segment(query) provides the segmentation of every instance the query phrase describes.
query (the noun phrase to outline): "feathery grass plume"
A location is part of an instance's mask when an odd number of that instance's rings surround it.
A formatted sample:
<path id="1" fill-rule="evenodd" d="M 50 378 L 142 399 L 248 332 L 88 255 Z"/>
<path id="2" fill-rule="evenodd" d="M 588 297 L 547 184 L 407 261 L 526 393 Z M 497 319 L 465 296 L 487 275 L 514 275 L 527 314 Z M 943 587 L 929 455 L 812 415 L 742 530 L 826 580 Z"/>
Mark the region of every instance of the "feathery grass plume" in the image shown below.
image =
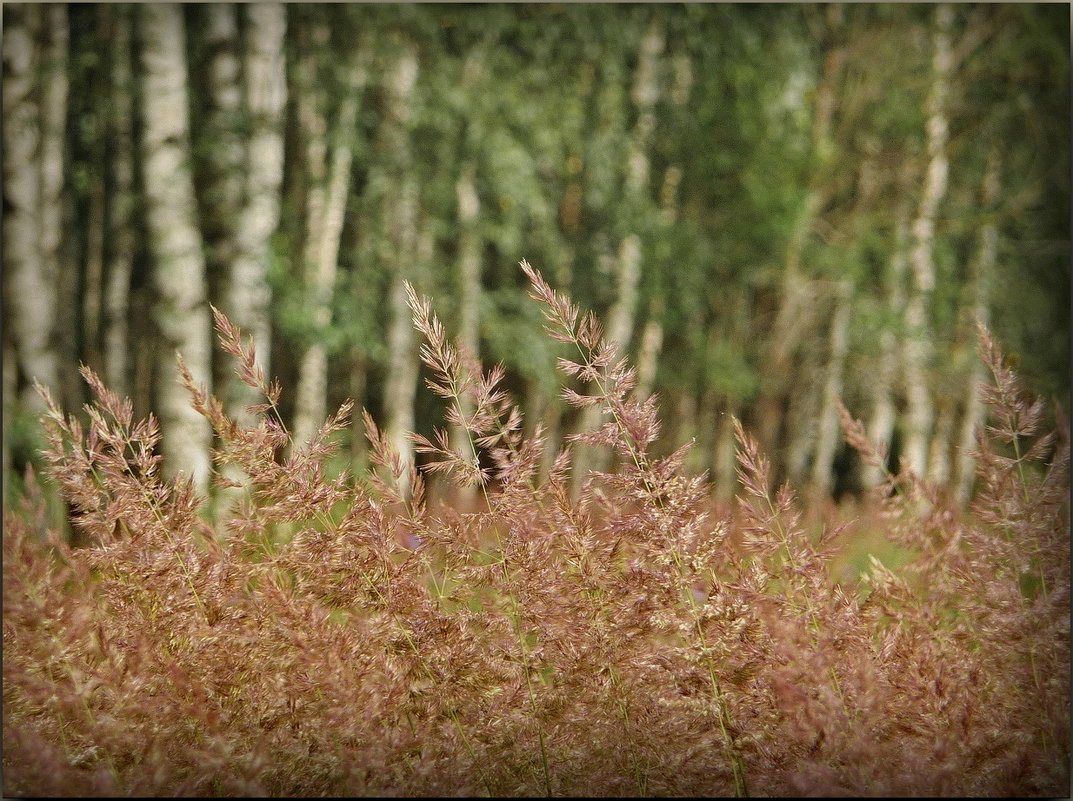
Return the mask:
<path id="1" fill-rule="evenodd" d="M 994 379 L 980 389 L 993 423 L 977 431 L 977 493 L 970 514 L 962 521 L 952 508 L 936 508 L 922 520 L 913 516 L 912 494 L 891 494 L 884 502 L 891 525 L 887 535 L 915 546 L 919 554 L 905 569 L 908 584 L 876 564 L 867 579 L 874 588 L 866 607 L 884 641 L 882 651 L 895 675 L 913 678 L 909 686 L 923 702 L 926 722 L 934 731 L 943 719 L 956 724 L 961 738 L 935 736 L 934 757 L 937 792 L 993 793 L 997 787 L 1031 789 L 1031 793 L 1069 792 L 1069 450 L 1067 426 L 1060 423 L 1058 435 L 1041 433 L 1042 405 L 1024 398 L 1017 380 L 985 326 L 979 325 L 980 355 Z M 998 448 L 1009 448 L 1013 457 L 998 454 Z"/>
<path id="2" fill-rule="evenodd" d="M 811 535 L 799 499 L 788 485 L 769 493 L 769 464 L 744 426 L 736 425 L 741 490 L 736 512 L 713 509 L 706 477 L 683 472 L 685 449 L 655 457 L 656 402 L 633 396 L 633 370 L 601 336 L 599 323 L 522 263 L 551 332 L 578 354 L 559 363 L 566 375 L 588 381 L 590 394 L 564 393 L 573 404 L 601 406 L 607 423 L 582 439 L 616 449 L 617 468 L 587 476 L 579 497 L 571 496 L 569 450 L 560 448 L 546 477 L 538 477 L 544 433 L 522 436 L 521 411 L 502 387 L 502 368 L 488 370 L 448 339 L 428 300 L 408 292 L 433 392 L 446 401 L 445 422 L 469 432 L 461 451 L 441 432 L 414 441 L 450 481 L 480 485 L 485 502 L 474 509 L 426 508 L 420 471 L 403 463 L 365 411 L 373 470 L 367 475 L 332 474 L 326 466 L 349 406 L 328 418 L 313 441 L 295 448 L 278 414 L 279 384 L 269 384 L 238 329 L 216 311 L 216 328 L 242 379 L 266 397 L 237 421 L 183 371 L 192 402 L 219 435 L 213 464 L 243 471 L 242 499 L 210 528 L 189 482 L 161 476 L 153 418 L 135 423 L 131 408 L 84 369 L 94 395 L 85 429 L 46 396 L 47 468 L 90 545 L 74 548 L 50 528 L 35 480 L 28 476 L 26 498 L 3 512 L 3 790 L 9 795 L 684 795 L 1067 795 L 1069 790 L 1069 447 L 1066 421 L 1049 440 L 1042 407 L 1026 400 L 987 332 L 981 329 L 982 356 L 991 371 L 990 424 L 978 433 L 978 492 L 973 508 L 962 515 L 912 473 L 887 474 L 875 516 Z M 833 553 L 847 538 L 873 526 L 912 552 L 908 565 L 895 567 L 878 551 L 860 578 L 831 575 Z M 886 460 L 843 409 L 846 439 L 882 464 Z"/>

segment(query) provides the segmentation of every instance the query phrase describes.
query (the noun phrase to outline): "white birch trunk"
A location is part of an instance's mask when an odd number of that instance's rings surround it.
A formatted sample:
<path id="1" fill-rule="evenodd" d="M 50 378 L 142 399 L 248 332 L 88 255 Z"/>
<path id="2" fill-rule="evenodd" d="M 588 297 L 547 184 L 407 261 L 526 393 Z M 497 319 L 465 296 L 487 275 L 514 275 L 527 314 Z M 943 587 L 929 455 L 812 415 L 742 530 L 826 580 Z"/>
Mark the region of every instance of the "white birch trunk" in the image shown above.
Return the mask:
<path id="1" fill-rule="evenodd" d="M 385 383 L 384 400 L 386 415 L 385 433 L 390 443 L 399 454 L 402 466 L 406 472 L 414 462 L 413 444 L 408 437 L 415 427 L 414 404 L 419 367 L 416 357 L 417 342 L 410 311 L 406 299 L 404 280 L 399 274 L 392 283 L 388 302 L 392 320 L 389 332 L 387 346 L 390 371 Z M 401 487 L 405 493 L 410 490 L 408 473 L 404 472 L 401 478 Z"/>
<path id="2" fill-rule="evenodd" d="M 664 331 L 662 320 L 664 308 L 664 301 L 661 293 L 650 300 L 648 317 L 642 330 L 636 361 L 637 373 L 637 386 L 634 392 L 635 398 L 645 398 L 651 395 L 654 389 L 659 360 L 663 345 Z M 670 166 L 665 172 L 660 194 L 660 207 L 659 218 L 661 226 L 669 230 L 678 219 L 678 203 L 677 190 L 682 177 L 682 172 L 677 166 Z M 683 91 L 680 87 L 671 93 L 673 98 L 684 98 Z M 688 70 L 688 60 L 685 69 Z"/>
<path id="3" fill-rule="evenodd" d="M 624 188 L 626 206 L 636 213 L 645 206 L 650 170 L 649 147 L 656 122 L 654 109 L 660 95 L 658 76 L 658 60 L 665 47 L 665 34 L 661 20 L 655 15 L 642 37 L 630 96 L 638 112 L 638 117 L 627 148 Z M 620 241 L 616 261 L 617 296 L 609 311 L 605 326 L 605 338 L 616 345 L 621 357 L 627 354 L 635 323 L 639 279 L 643 255 L 641 241 L 636 233 L 629 233 Z M 574 449 L 574 464 L 572 478 L 572 491 L 576 496 L 589 470 L 606 470 L 611 455 L 609 449 L 579 446 Z M 599 427 L 603 411 L 601 405 L 584 409 L 580 416 L 578 432 L 589 432 Z"/>
<path id="4" fill-rule="evenodd" d="M 456 185 L 457 217 L 459 228 L 458 286 L 459 308 L 458 341 L 462 348 L 475 358 L 479 358 L 481 274 L 481 242 L 476 229 L 480 207 L 475 185 L 475 165 L 468 161 L 462 168 Z M 471 442 L 471 435 L 460 426 L 452 426 L 451 432 L 452 446 L 456 451 L 472 458 L 477 458 Z M 471 501 L 476 493 L 476 485 L 457 487 L 457 492 L 463 502 Z M 467 397 L 460 401 L 461 412 L 468 417 L 474 412 L 473 404 Z"/>
<path id="5" fill-rule="evenodd" d="M 384 207 L 384 230 L 394 247 L 393 275 L 389 298 L 390 320 L 387 347 L 388 375 L 384 389 L 385 436 L 399 454 L 404 471 L 401 481 L 402 493 L 409 494 L 409 469 L 414 463 L 414 447 L 410 437 L 414 427 L 414 408 L 419 370 L 418 346 L 411 313 L 406 302 L 404 280 L 417 278 L 412 272 L 417 268 L 420 255 L 418 228 L 419 212 L 419 188 L 412 172 L 408 134 L 402 127 L 411 114 L 410 106 L 419 68 L 416 50 L 411 43 L 401 43 L 397 62 L 389 81 L 387 117 L 383 134 L 389 149 L 394 179 L 399 183 L 390 189 Z"/>
<path id="6" fill-rule="evenodd" d="M 0 400 L 2 404 L 2 414 L 4 430 L 8 432 L 16 397 L 17 379 L 18 368 L 16 355 L 12 344 L 4 337 L 3 341 L 2 386 L 2 396 Z M 13 468 L 9 436 L 2 436 L 0 440 L 0 450 L 2 450 L 2 465 L 0 474 L 2 481 L 0 488 L 0 497 L 6 507 L 8 498 L 7 489 L 9 475 Z"/>
<path id="7" fill-rule="evenodd" d="M 100 179 L 90 188 L 85 226 L 86 241 L 83 272 L 82 315 L 81 334 L 84 355 L 81 359 L 99 374 L 104 375 L 102 343 L 104 309 L 106 244 L 107 239 L 106 222 L 108 199 L 105 188 L 108 165 L 107 159 L 110 117 L 107 112 L 101 116 L 106 128 L 94 140 L 90 157 L 99 173 Z M 95 10 L 95 28 L 97 36 L 111 44 L 109 57 L 117 58 L 112 38 L 112 22 L 113 10 L 110 5 L 98 4 Z M 96 72 L 87 90 L 93 97 L 104 98 L 110 109 L 111 77 L 109 70 L 101 69 Z"/>
<path id="8" fill-rule="evenodd" d="M 138 7 L 142 43 L 140 54 L 142 93 L 142 156 L 146 218 L 153 261 L 153 282 L 158 298 L 153 313 L 161 339 L 158 352 L 156 396 L 166 474 L 184 473 L 193 478 L 195 488 L 203 493 L 207 490 L 210 476 L 211 429 L 208 421 L 192 408 L 190 396 L 180 384 L 174 353 L 180 350 L 196 382 L 209 386 L 211 321 L 206 301 L 205 265 L 201 233 L 196 224 L 196 205 L 190 168 L 189 129 L 185 35 L 182 8 L 176 4 L 146 4 Z"/>
<path id="9" fill-rule="evenodd" d="M 837 403 L 842 393 L 846 357 L 848 352 L 853 293 L 853 285 L 848 281 L 840 281 L 836 287 L 835 305 L 830 326 L 829 355 L 823 391 L 811 479 L 812 491 L 819 495 L 830 494 L 834 479 L 833 470 L 834 459 L 840 439 L 840 427 Z"/>
<path id="10" fill-rule="evenodd" d="M 327 189 L 323 207 L 323 222 L 316 228 L 317 238 L 308 243 L 306 264 L 307 304 L 315 330 L 326 331 L 331 322 L 331 305 L 338 269 L 338 255 L 349 187 L 358 97 L 365 80 L 364 65 L 355 65 L 350 74 L 346 94 L 341 102 L 335 143 L 332 147 Z M 303 354 L 299 367 L 295 429 L 295 439 L 299 444 L 308 441 L 324 421 L 326 413 L 327 375 L 327 348 L 322 340 L 314 338 Z"/>
<path id="11" fill-rule="evenodd" d="M 131 10 L 126 5 L 107 6 L 111 19 L 112 52 L 109 129 L 113 145 L 111 168 L 113 184 L 107 228 L 108 259 L 105 268 L 103 295 L 103 350 L 104 377 L 109 387 L 124 397 L 130 395 L 129 330 L 128 320 L 135 239 L 133 224 L 135 182 L 134 163 L 133 94 Z"/>
<path id="12" fill-rule="evenodd" d="M 948 485 L 951 474 L 951 450 L 955 419 L 955 410 L 953 404 L 948 400 L 940 404 L 936 420 L 934 434 L 931 440 L 929 448 L 927 479 L 935 486 L 939 488 L 944 488 Z"/>
<path id="13" fill-rule="evenodd" d="M 237 5 L 233 3 L 208 3 L 203 6 L 205 29 L 203 35 L 209 54 L 205 75 L 208 103 L 205 125 L 207 141 L 203 186 L 197 187 L 202 198 L 202 228 L 207 248 L 207 260 L 210 273 L 223 274 L 234 259 L 238 209 L 242 201 L 242 176 L 244 169 L 244 142 L 241 134 L 242 72 L 238 49 L 239 34 Z"/>
<path id="14" fill-rule="evenodd" d="M 40 168 L 41 172 L 40 220 L 41 256 L 45 273 L 57 276 L 57 290 L 54 341 L 57 352 L 57 370 L 61 402 L 69 408 L 77 407 L 83 400 L 83 384 L 79 371 L 79 330 L 71 323 L 77 319 L 80 306 L 80 289 L 76 270 L 64 258 L 65 229 L 71 228 L 73 202 L 64 192 L 66 165 L 65 157 L 69 85 L 68 74 L 69 33 L 66 3 L 49 3 L 43 5 L 44 34 L 42 56 Z"/>
<path id="15" fill-rule="evenodd" d="M 874 381 L 872 385 L 872 410 L 866 429 L 870 440 L 880 448 L 889 450 L 893 437 L 897 415 L 894 393 L 894 385 L 900 368 L 900 357 L 898 337 L 890 328 L 884 328 L 879 335 L 880 352 Z M 893 317 L 904 314 L 905 299 L 904 284 L 908 267 L 909 205 L 904 202 L 899 205 L 895 226 L 895 239 L 887 271 L 887 307 Z M 862 486 L 867 489 L 876 487 L 883 479 L 883 472 L 878 466 L 863 464 L 861 471 Z"/>
<path id="16" fill-rule="evenodd" d="M 921 477 L 927 474 L 928 445 L 934 418 L 934 412 L 927 372 L 933 349 L 928 321 L 931 296 L 935 283 L 935 269 L 933 261 L 935 222 L 939 205 L 946 192 L 949 165 L 946 150 L 948 131 L 946 112 L 949 78 L 952 61 L 950 33 L 953 12 L 950 6 L 943 4 L 936 7 L 936 26 L 933 36 L 932 84 L 927 101 L 927 141 L 928 163 L 918 212 L 912 226 L 912 243 L 910 261 L 913 283 L 905 314 L 906 332 L 904 363 L 907 406 L 903 463 Z"/>
<path id="17" fill-rule="evenodd" d="M 637 371 L 637 385 L 634 393 L 636 398 L 648 398 L 653 392 L 660 354 L 663 342 L 664 331 L 661 319 L 661 312 L 658 305 L 652 311 L 643 328 L 636 361 Z"/>
<path id="18" fill-rule="evenodd" d="M 284 45 L 286 30 L 286 10 L 279 3 L 256 3 L 243 6 L 246 25 L 243 58 L 243 104 L 253 127 L 245 151 L 243 201 L 238 213 L 234 241 L 234 256 L 227 275 L 222 304 L 230 319 L 253 339 L 257 363 L 270 375 L 269 360 L 271 347 L 270 290 L 268 276 L 272 237 L 279 225 L 284 153 L 282 124 L 286 92 Z M 241 422 L 252 423 L 246 406 L 260 401 L 253 390 L 235 378 L 231 379 L 233 389 L 227 393 L 228 413 Z"/>
<path id="19" fill-rule="evenodd" d="M 818 215 L 826 199 L 826 188 L 818 184 L 818 170 L 801 206 L 786 245 L 779 304 L 768 345 L 758 401 L 758 436 L 762 448 L 778 465 L 780 453 L 788 471 L 802 475 L 811 438 L 804 432 L 789 430 L 788 435 L 796 440 L 796 446 L 789 443 L 780 447 L 786 428 L 783 418 L 794 405 L 800 407 L 802 401 L 790 396 L 790 388 L 799 393 L 816 382 L 796 382 L 802 371 L 794 365 L 794 355 L 814 321 L 815 287 L 801 269 L 801 258 Z M 831 47 L 825 56 L 822 74 L 817 89 L 811 137 L 813 151 L 825 155 L 825 163 L 834 152 L 831 136 L 842 67 L 847 56 L 844 47 Z M 841 23 L 841 6 L 828 6 L 829 28 L 834 31 Z"/>
<path id="20" fill-rule="evenodd" d="M 725 411 L 720 411 L 717 418 L 714 445 L 712 451 L 712 462 L 713 496 L 715 501 L 722 504 L 729 503 L 734 496 L 737 484 L 736 464 L 736 443 L 733 422 L 733 417 L 737 414 L 737 410 L 729 406 Z"/>
<path id="21" fill-rule="evenodd" d="M 967 381 L 965 397 L 965 409 L 959 432 L 954 497 L 955 501 L 964 507 L 970 500 L 975 478 L 976 460 L 972 454 L 976 447 L 976 430 L 985 423 L 986 410 L 980 394 L 980 386 L 986 379 L 987 369 L 978 356 L 974 356 L 972 369 Z M 999 235 L 997 225 L 993 217 L 989 216 L 980 233 L 979 251 L 977 256 L 973 290 L 973 317 L 985 325 L 989 324 L 991 286 L 998 258 Z M 1001 181 L 1001 164 L 998 147 L 993 147 L 989 157 L 983 185 L 983 206 L 992 213 L 999 196 Z M 970 326 L 970 336 L 975 342 L 975 327 Z"/>
<path id="22" fill-rule="evenodd" d="M 311 27 L 296 65 L 297 101 L 297 114 L 302 136 L 305 140 L 304 159 L 305 180 L 307 188 L 305 198 L 305 221 L 300 270 L 307 297 L 305 306 L 312 311 L 316 309 L 316 301 L 312 295 L 317 269 L 317 260 L 322 239 L 327 201 L 328 122 L 322 110 L 323 91 L 317 82 L 317 62 L 315 54 L 326 42 L 330 31 L 320 23 Z M 310 438 L 323 418 L 326 405 L 323 395 L 326 382 L 326 356 L 314 341 L 299 354 L 295 409 L 292 427 L 294 445 L 300 446 Z"/>
<path id="23" fill-rule="evenodd" d="M 56 261 L 44 254 L 46 238 L 53 234 L 41 213 L 48 196 L 44 190 L 45 178 L 42 98 L 37 91 L 37 78 L 43 67 L 40 40 L 44 23 L 43 7 L 26 4 L 8 5 L 4 12 L 3 45 L 4 72 L 3 77 L 3 176 L 6 207 L 3 217 L 4 297 L 5 332 L 10 338 L 22 376 L 20 399 L 24 406 L 36 410 L 44 408 L 31 383 L 36 379 L 54 392 L 58 391 L 59 367 L 53 340 L 57 299 Z"/>

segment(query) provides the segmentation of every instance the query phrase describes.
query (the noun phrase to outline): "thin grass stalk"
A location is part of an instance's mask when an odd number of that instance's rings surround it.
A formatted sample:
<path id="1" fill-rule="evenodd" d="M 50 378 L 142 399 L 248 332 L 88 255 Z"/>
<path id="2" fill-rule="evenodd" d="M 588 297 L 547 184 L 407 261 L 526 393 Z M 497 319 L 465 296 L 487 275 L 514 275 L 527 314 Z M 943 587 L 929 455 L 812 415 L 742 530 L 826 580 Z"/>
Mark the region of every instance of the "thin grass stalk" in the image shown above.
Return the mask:
<path id="1" fill-rule="evenodd" d="M 597 367 L 599 357 L 592 346 L 583 346 L 577 311 L 564 296 L 551 289 L 536 270 L 525 261 L 520 264 L 534 286 L 534 298 L 546 305 L 545 315 L 558 331 L 552 333 L 555 338 L 572 343 L 585 366 L 592 369 L 590 377 L 595 384 L 603 406 L 611 413 L 621 441 L 625 443 L 636 473 L 640 477 L 647 494 L 661 511 L 666 511 L 666 505 L 650 478 L 651 468 L 646 451 L 635 440 L 621 413 L 609 383 L 608 365 Z M 719 708 L 720 727 L 734 776 L 736 796 L 749 796 L 743 759 L 730 732 L 730 713 L 698 623 L 697 630 L 708 668 L 714 696 Z M 680 582 L 685 585 L 684 570 L 678 550 L 672 548 L 672 555 L 679 569 Z M 684 587 L 695 621 L 697 614 L 697 607 L 688 587 Z M 612 362 L 617 354 L 612 352 L 608 357 Z"/>
<path id="2" fill-rule="evenodd" d="M 429 302 L 420 298 L 412 285 L 406 282 L 408 302 L 414 317 L 415 328 L 429 339 L 429 345 L 422 348 L 422 358 L 440 379 L 438 394 L 444 395 L 460 422 L 460 427 L 464 434 L 469 457 L 461 457 L 472 465 L 474 479 L 480 488 L 487 511 L 494 508 L 487 490 L 487 483 L 480 471 L 477 445 L 474 438 L 478 425 L 478 417 L 487 414 L 489 410 L 482 407 L 478 398 L 474 398 L 472 413 L 467 417 L 463 402 L 464 386 L 460 371 L 466 369 L 465 354 L 447 343 L 442 327 Z M 536 697 L 531 678 L 531 667 L 528 650 L 521 624 L 520 607 L 513 590 L 507 589 L 507 595 L 511 603 L 513 626 L 522 660 L 521 669 L 525 676 L 528 698 L 536 724 L 545 792 L 549 797 L 552 793 L 550 770 L 543 726 L 537 713 Z M 506 588 L 515 583 L 507 566 L 508 557 L 497 526 L 493 526 L 500 554 L 499 562 Z M 493 419 L 504 441 L 513 453 L 517 453 L 498 414 L 494 414 Z M 470 381 L 480 380 L 478 376 L 467 375 Z"/>

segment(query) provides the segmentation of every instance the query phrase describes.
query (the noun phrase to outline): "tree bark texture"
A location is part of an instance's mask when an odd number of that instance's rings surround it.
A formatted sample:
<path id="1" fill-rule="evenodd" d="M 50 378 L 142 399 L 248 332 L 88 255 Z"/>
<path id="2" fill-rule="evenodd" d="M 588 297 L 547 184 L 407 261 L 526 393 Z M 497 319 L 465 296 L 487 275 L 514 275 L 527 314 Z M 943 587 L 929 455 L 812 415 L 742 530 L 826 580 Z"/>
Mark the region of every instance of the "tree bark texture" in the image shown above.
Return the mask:
<path id="1" fill-rule="evenodd" d="M 912 226 L 912 242 L 910 257 L 912 284 L 905 312 L 906 339 L 903 358 L 907 405 L 903 462 L 918 475 L 925 476 L 927 472 L 928 445 L 934 418 L 933 402 L 929 385 L 928 369 L 934 348 L 929 323 L 931 297 L 935 284 L 935 267 L 933 259 L 935 224 L 939 206 L 946 192 L 949 166 L 946 150 L 948 138 L 947 99 L 952 59 L 950 34 L 953 12 L 949 5 L 943 4 L 936 7 L 933 37 L 932 82 L 927 101 L 927 152 L 928 160 L 920 204 Z"/>
<path id="2" fill-rule="evenodd" d="M 475 164 L 471 160 L 463 165 L 455 187 L 459 230 L 458 279 L 458 341 L 463 350 L 479 361 L 480 355 L 481 242 L 477 229 L 480 206 L 475 184 Z M 452 448 L 470 458 L 478 458 L 471 443 L 471 435 L 460 426 L 452 426 L 451 433 Z M 477 487 L 468 485 L 457 489 L 461 500 L 466 503 L 475 497 Z M 464 416 L 471 416 L 474 410 L 472 402 L 466 397 L 460 400 L 460 409 Z"/>
<path id="3" fill-rule="evenodd" d="M 990 213 L 980 231 L 979 248 L 970 285 L 972 295 L 971 318 L 985 325 L 989 325 L 991 289 L 998 260 L 999 234 L 994 212 L 1001 191 L 1001 156 L 997 146 L 993 146 L 989 154 L 982 190 L 982 204 Z M 987 379 L 987 370 L 980 357 L 974 356 L 965 391 L 964 411 L 959 430 L 953 493 L 956 503 L 966 505 L 971 497 L 975 476 L 976 460 L 973 454 L 976 448 L 976 432 L 986 421 L 986 409 L 981 397 L 980 387 Z M 976 353 L 976 328 L 970 324 L 966 338 L 970 352 Z"/>
<path id="4" fill-rule="evenodd" d="M 207 302 L 202 236 L 196 222 L 196 204 L 190 166 L 189 127 L 185 33 L 182 9 L 178 4 L 146 4 L 138 7 L 140 39 L 142 141 L 141 147 L 146 217 L 153 263 L 153 282 L 157 297 L 153 315 L 161 338 L 157 354 L 156 395 L 166 472 L 170 475 L 182 472 L 192 477 L 196 490 L 206 492 L 210 475 L 211 428 L 207 420 L 192 408 L 188 392 L 179 384 L 174 351 L 182 354 L 196 382 L 210 385 L 210 317 Z"/>
<path id="5" fill-rule="evenodd" d="M 257 362 L 268 375 L 271 346 L 270 289 L 268 278 L 272 237 L 279 226 L 284 155 L 282 119 L 286 95 L 284 44 L 286 32 L 286 10 L 279 3 L 254 3 L 241 7 L 246 25 L 242 60 L 243 70 L 243 111 L 249 121 L 250 133 L 244 152 L 242 203 L 238 211 L 234 242 L 234 254 L 226 276 L 221 308 L 253 340 Z M 260 401 L 253 390 L 232 376 L 230 390 L 226 392 L 229 415 L 241 421 L 250 422 L 246 406 Z"/>
<path id="6" fill-rule="evenodd" d="M 636 217 L 647 211 L 650 164 L 649 150 L 656 123 L 654 108 L 660 96 L 658 73 L 659 58 L 665 48 L 665 31 L 659 14 L 653 16 L 641 40 L 630 96 L 639 116 L 628 140 L 624 186 L 627 208 Z M 641 238 L 632 230 L 620 240 L 615 260 L 616 295 L 605 322 L 605 338 L 616 346 L 620 356 L 627 355 L 634 328 L 643 255 Z M 589 470 L 606 470 L 611 456 L 609 449 L 577 446 L 574 451 L 572 490 L 576 496 Z M 578 432 L 591 432 L 600 426 L 603 409 L 600 405 L 582 410 Z"/>
<path id="7" fill-rule="evenodd" d="M 812 466 L 811 484 L 813 492 L 818 495 L 827 495 L 831 490 L 834 480 L 833 465 L 840 439 L 839 416 L 837 402 L 842 394 L 846 358 L 849 348 L 849 335 L 852 309 L 853 283 L 844 280 L 837 283 L 835 287 L 834 308 L 830 325 L 828 357 L 819 413 L 818 430 Z"/>
<path id="8" fill-rule="evenodd" d="M 202 131 L 197 132 L 206 143 L 201 182 L 201 226 L 207 249 L 206 260 L 214 290 L 229 266 L 234 256 L 238 209 L 242 201 L 242 180 L 245 150 L 242 133 L 242 67 L 239 55 L 238 5 L 232 3 L 209 3 L 200 7 L 205 29 L 202 35 L 207 52 L 206 63 L 203 67 L 207 105 Z"/>
<path id="9" fill-rule="evenodd" d="M 729 503 L 734 496 L 737 484 L 736 461 L 736 444 L 733 422 L 739 411 L 731 404 L 727 404 L 725 409 L 720 411 L 715 422 L 714 443 L 712 451 L 711 474 L 713 482 L 713 497 L 716 502 L 722 504 Z"/>
<path id="10" fill-rule="evenodd" d="M 358 102 L 366 77 L 363 52 L 357 47 L 347 73 L 345 91 L 338 110 L 338 117 L 330 131 L 326 122 L 317 123 L 316 128 L 332 136 L 330 151 L 318 143 L 311 144 L 311 160 L 329 158 L 325 187 L 311 189 L 308 216 L 307 237 L 303 260 L 303 272 L 307 301 L 314 332 L 300 359 L 294 436 L 298 444 L 309 441 L 324 421 L 326 413 L 328 351 L 324 340 L 331 321 L 331 305 L 338 269 L 338 257 L 350 177 Z"/>
<path id="11" fill-rule="evenodd" d="M 412 96 L 419 69 L 416 49 L 410 42 L 398 42 L 399 50 L 388 86 L 388 106 L 382 133 L 390 164 L 390 182 L 384 207 L 384 231 L 395 249 L 388 266 L 392 276 L 389 299 L 390 318 L 387 347 L 387 377 L 384 390 L 385 432 L 387 439 L 398 452 L 404 469 L 401 488 L 405 494 L 410 491 L 408 469 L 414 462 L 414 447 L 409 435 L 414 431 L 415 412 L 414 408 L 419 370 L 418 346 L 411 313 L 407 304 L 404 281 L 418 278 L 420 199 L 419 187 L 411 166 L 409 133 L 406 125 L 411 116 Z"/>
<path id="12" fill-rule="evenodd" d="M 59 193 L 63 175 L 62 121 L 66 99 L 65 89 L 57 83 L 67 81 L 63 63 L 50 63 L 49 53 L 58 55 L 59 47 L 47 44 L 55 36 L 66 38 L 66 32 L 53 29 L 60 24 L 65 7 L 11 3 L 4 11 L 3 56 L 4 65 L 3 166 L 5 209 L 3 217 L 4 293 L 5 336 L 10 337 L 22 379 L 17 384 L 23 406 L 36 410 L 44 408 L 32 385 L 35 379 L 58 394 L 60 371 L 56 346 L 60 223 L 62 216 Z M 55 126 L 57 115 L 62 123 L 58 132 Z"/>
<path id="13" fill-rule="evenodd" d="M 129 6 L 117 5 L 103 7 L 110 16 L 113 44 L 109 94 L 111 105 L 108 126 L 112 147 L 110 168 L 113 182 L 107 226 L 108 257 L 105 272 L 103 294 L 103 341 L 102 352 L 105 378 L 108 385 L 123 397 L 131 394 L 128 321 L 133 260 L 136 238 L 134 227 L 135 177 L 134 131 L 133 126 L 132 13 Z"/>
<path id="14" fill-rule="evenodd" d="M 897 334 L 890 325 L 884 325 L 879 335 L 879 352 L 875 379 L 871 387 L 872 408 L 866 429 L 871 442 L 889 453 L 897 420 L 897 408 L 895 400 L 895 384 L 901 367 L 901 352 Z M 910 206 L 904 193 L 896 215 L 894 241 L 885 276 L 887 311 L 892 321 L 902 319 L 905 307 L 905 279 L 908 268 L 908 253 Z M 861 471 L 861 484 L 866 489 L 875 488 L 883 479 L 883 470 L 877 466 L 864 464 Z"/>
<path id="15" fill-rule="evenodd" d="M 809 187 L 786 244 L 778 307 L 770 336 L 760 395 L 757 401 L 758 436 L 761 445 L 774 461 L 773 479 L 779 472 L 780 461 L 788 472 L 802 477 L 810 439 L 805 432 L 787 431 L 787 417 L 792 407 L 811 404 L 799 397 L 795 400 L 792 394 L 806 391 L 807 384 L 797 381 L 802 371 L 794 366 L 795 354 L 813 323 L 817 289 L 802 271 L 801 259 L 829 190 L 821 173 L 825 171 L 835 150 L 832 139 L 833 124 L 847 51 L 835 43 L 835 34 L 841 24 L 841 7 L 831 6 L 828 10 L 828 45 L 816 94 L 811 134 L 812 148 L 819 156 Z M 785 450 L 779 455 L 779 442 L 786 443 Z"/>

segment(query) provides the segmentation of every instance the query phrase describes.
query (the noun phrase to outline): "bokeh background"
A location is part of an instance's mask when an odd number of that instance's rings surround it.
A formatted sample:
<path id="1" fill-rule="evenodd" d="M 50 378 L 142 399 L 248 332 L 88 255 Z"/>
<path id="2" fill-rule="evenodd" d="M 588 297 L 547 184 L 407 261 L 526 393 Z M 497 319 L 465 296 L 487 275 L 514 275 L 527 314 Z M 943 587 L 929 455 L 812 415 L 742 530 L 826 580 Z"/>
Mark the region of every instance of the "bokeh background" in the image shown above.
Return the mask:
<path id="1" fill-rule="evenodd" d="M 972 435 L 984 417 L 974 389 L 985 376 L 976 353 L 976 320 L 989 325 L 1030 387 L 1068 409 L 1070 352 L 1070 11 L 1064 4 L 612 4 L 408 5 L 380 4 L 3 4 L 3 343 L 5 492 L 14 492 L 39 443 L 37 379 L 72 413 L 87 399 L 80 363 L 160 422 L 166 467 L 210 487 L 212 432 L 178 382 L 175 350 L 238 418 L 254 402 L 213 340 L 211 303 L 254 338 L 260 363 L 283 383 L 282 416 L 300 443 L 347 397 L 367 408 L 410 460 L 408 434 L 442 424 L 442 406 L 425 387 L 403 282 L 431 297 L 451 336 L 488 365 L 501 361 L 528 425 L 550 430 L 549 460 L 564 436 L 597 424 L 560 399 L 559 344 L 548 338 L 517 263 L 524 258 L 603 321 L 606 333 L 637 366 L 640 391 L 660 394 L 666 450 L 694 438 L 690 468 L 710 471 L 717 501 L 735 490 L 732 415 L 758 436 L 779 480 L 833 499 L 861 492 L 879 479 L 842 444 L 837 398 L 891 451 L 891 465 L 910 465 L 963 502 L 972 495 Z M 358 415 L 339 458 L 363 466 L 365 445 Z M 599 466 L 606 455 L 578 452 L 579 466 Z"/>

